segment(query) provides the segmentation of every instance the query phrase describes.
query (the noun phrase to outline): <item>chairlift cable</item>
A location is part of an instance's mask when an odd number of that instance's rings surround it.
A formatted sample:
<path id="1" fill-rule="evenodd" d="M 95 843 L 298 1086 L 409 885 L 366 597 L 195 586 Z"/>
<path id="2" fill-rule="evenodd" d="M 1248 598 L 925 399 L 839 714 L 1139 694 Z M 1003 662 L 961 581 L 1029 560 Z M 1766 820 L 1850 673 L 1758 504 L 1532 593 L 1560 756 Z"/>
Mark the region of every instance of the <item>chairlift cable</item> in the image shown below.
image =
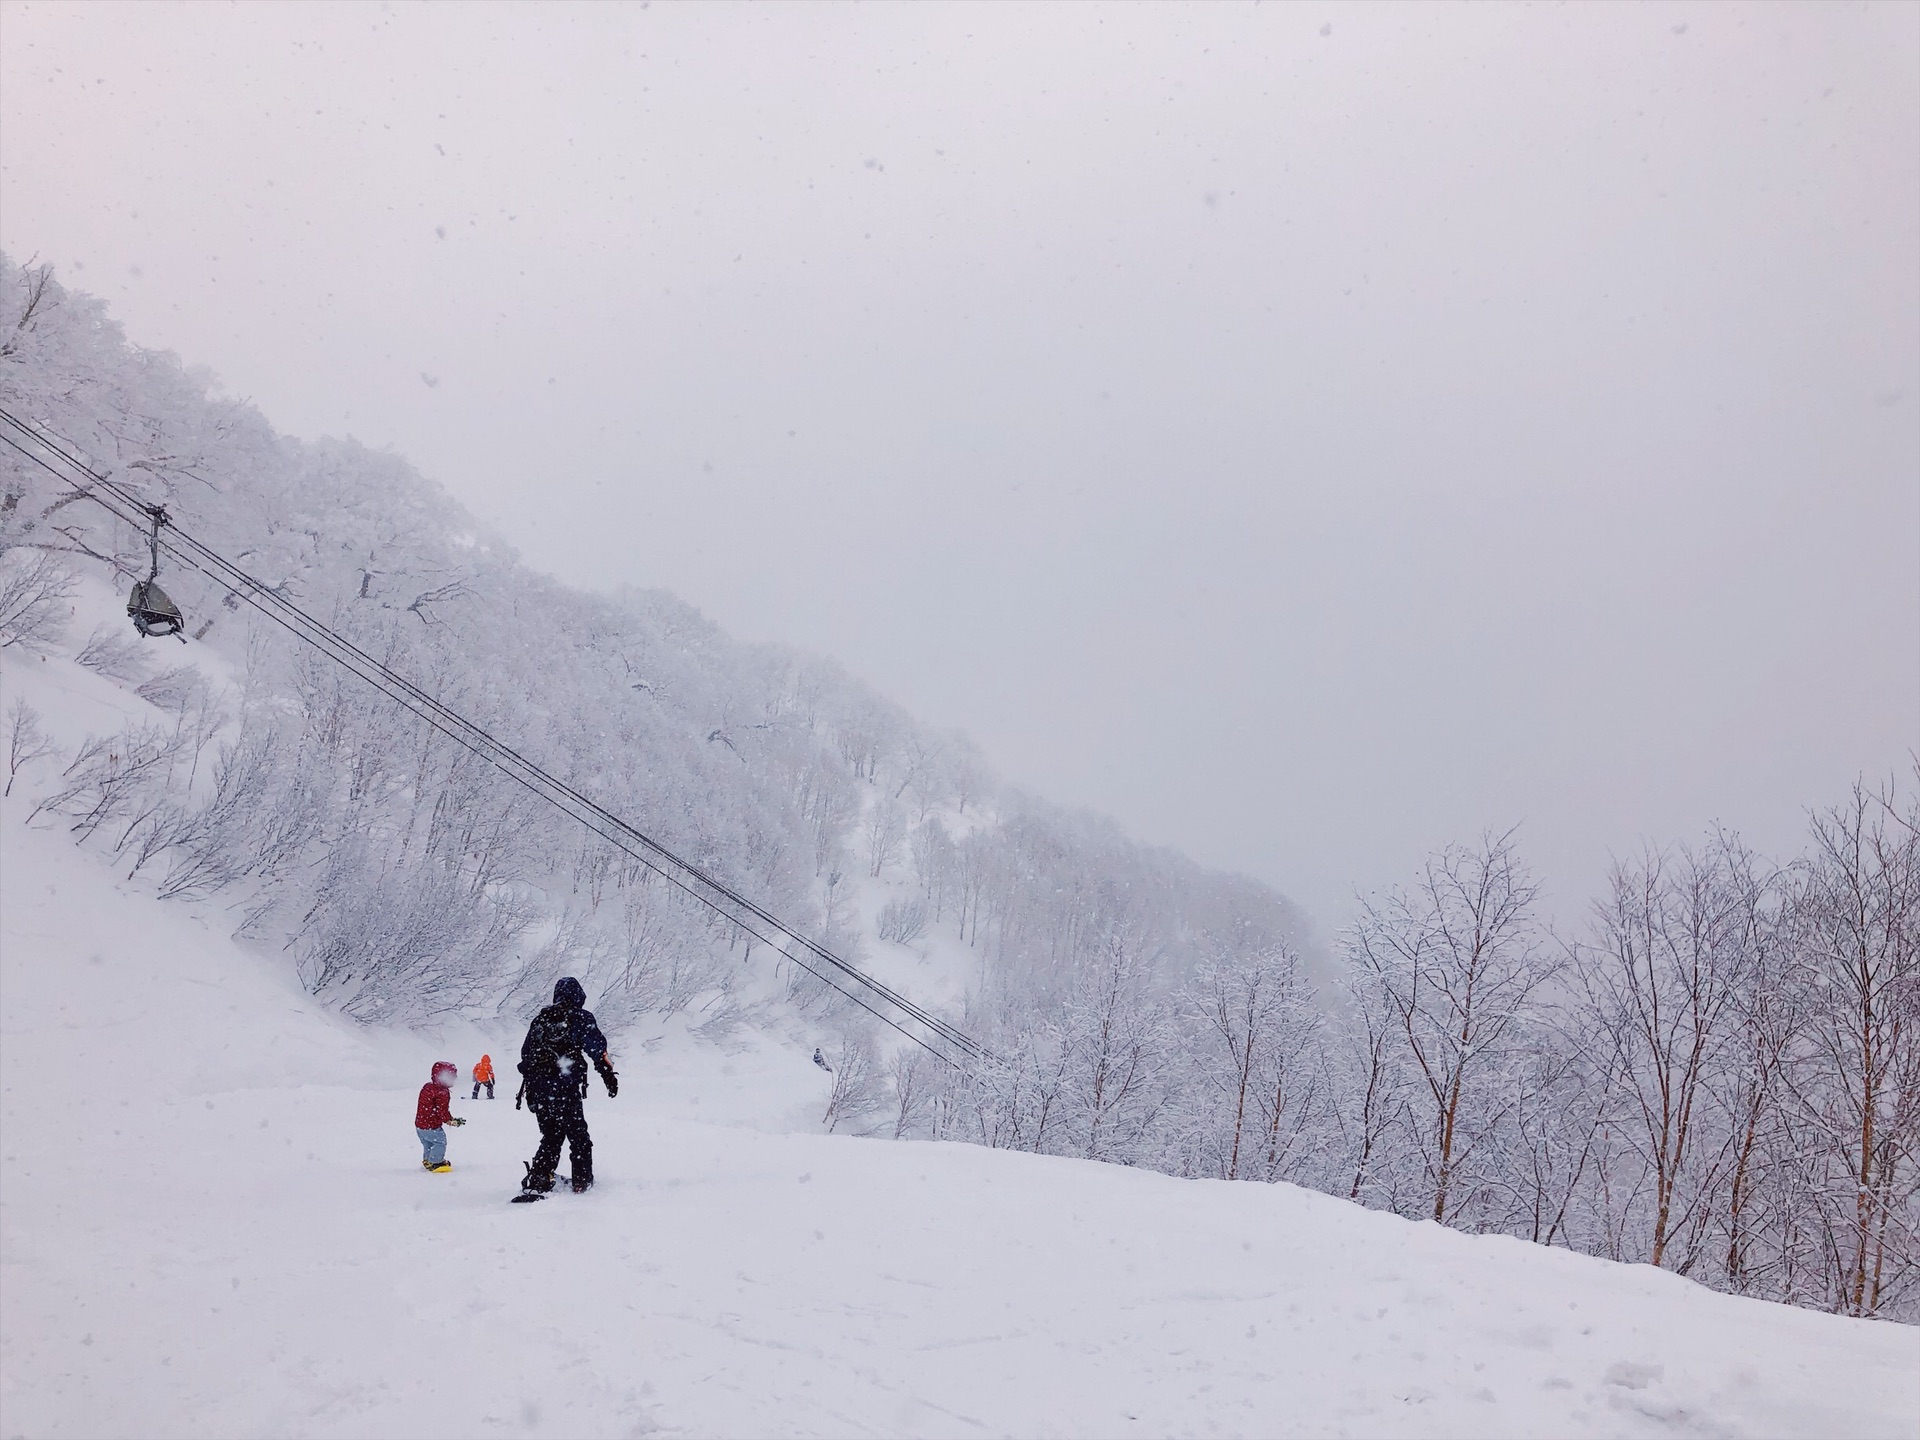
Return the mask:
<path id="1" fill-rule="evenodd" d="M 697 865 L 692 864 L 453 710 L 171 522 L 120 485 L 97 472 L 43 432 L 0 407 L 0 418 L 90 481 L 82 484 L 2 432 L 0 440 L 136 529 L 148 529 L 156 568 L 160 551 L 204 575 L 479 757 L 716 913 L 950 1065 L 961 1063 L 794 953 L 796 946 L 863 988 L 970 1059 L 984 1056 L 984 1048 L 964 1033 L 789 926 Z M 771 938 L 761 927 L 785 938 L 786 944 Z"/>

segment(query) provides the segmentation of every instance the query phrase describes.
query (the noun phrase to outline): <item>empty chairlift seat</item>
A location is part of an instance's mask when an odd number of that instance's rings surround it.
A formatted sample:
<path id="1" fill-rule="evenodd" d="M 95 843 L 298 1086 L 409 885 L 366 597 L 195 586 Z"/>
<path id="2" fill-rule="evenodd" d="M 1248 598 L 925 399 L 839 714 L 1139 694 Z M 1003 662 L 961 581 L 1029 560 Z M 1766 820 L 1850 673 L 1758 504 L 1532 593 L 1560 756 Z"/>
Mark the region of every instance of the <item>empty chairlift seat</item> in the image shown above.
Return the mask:
<path id="1" fill-rule="evenodd" d="M 134 583 L 126 610 L 141 636 L 160 637 L 179 634 L 184 628 L 184 617 L 179 609 L 154 579 Z"/>

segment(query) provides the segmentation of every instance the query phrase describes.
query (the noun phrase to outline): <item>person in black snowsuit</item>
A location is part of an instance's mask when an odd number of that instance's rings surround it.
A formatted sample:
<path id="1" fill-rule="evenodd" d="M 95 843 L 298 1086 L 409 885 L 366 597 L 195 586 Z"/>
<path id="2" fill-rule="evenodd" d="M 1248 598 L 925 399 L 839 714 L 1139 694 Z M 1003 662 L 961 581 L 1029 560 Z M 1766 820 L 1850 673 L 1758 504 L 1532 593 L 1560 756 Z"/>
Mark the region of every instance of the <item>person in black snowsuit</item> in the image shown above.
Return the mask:
<path id="1" fill-rule="evenodd" d="M 552 1191 L 563 1139 L 570 1150 L 572 1190 L 584 1193 L 593 1183 L 592 1142 L 583 1108 L 589 1062 L 598 1072 L 610 1098 L 618 1094 L 618 1079 L 607 1056 L 607 1042 L 592 1013 L 584 1008 L 585 990 L 575 978 L 564 977 L 555 985 L 554 1002 L 536 1014 L 524 1039 L 518 1068 L 523 1077 L 522 1093 L 540 1128 L 541 1140 L 523 1181 L 523 1190 L 538 1194 Z"/>

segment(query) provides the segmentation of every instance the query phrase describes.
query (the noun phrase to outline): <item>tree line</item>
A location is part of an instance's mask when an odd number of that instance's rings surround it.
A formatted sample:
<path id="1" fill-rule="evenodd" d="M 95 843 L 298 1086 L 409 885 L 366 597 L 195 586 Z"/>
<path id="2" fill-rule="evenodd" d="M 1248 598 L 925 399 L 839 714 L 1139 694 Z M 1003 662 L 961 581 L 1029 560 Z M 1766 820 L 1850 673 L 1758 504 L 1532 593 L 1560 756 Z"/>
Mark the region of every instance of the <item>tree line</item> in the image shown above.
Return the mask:
<path id="1" fill-rule="evenodd" d="M 1121 888 L 1052 923 L 1078 936 L 1067 964 L 1004 963 L 972 1014 L 995 1058 L 961 1073 L 930 1073 L 898 1104 L 914 1132 L 1228 1180 L 1290 1181 L 1403 1215 L 1666 1268 L 1722 1290 L 1852 1314 L 1914 1318 L 1920 1127 L 1920 801 L 1892 784 L 1864 787 L 1812 817 L 1806 851 L 1782 863 L 1762 860 L 1729 834 L 1646 852 L 1613 868 L 1610 887 L 1575 934 L 1557 936 L 1540 920 L 1537 887 L 1509 834 L 1435 854 L 1412 884 L 1366 901 L 1339 940 L 1334 984 L 1317 988 L 1287 943 L 1241 917 L 1183 926 Z"/>

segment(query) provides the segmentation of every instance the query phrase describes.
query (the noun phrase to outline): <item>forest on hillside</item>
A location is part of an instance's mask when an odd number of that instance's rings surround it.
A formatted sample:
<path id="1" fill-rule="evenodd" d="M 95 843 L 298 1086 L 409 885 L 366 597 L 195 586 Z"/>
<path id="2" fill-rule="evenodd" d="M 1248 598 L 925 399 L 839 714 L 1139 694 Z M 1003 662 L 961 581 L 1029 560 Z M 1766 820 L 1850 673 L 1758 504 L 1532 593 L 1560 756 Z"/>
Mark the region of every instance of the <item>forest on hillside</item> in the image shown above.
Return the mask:
<path id="1" fill-rule="evenodd" d="M 605 1022 L 690 1013 L 715 1030 L 796 1015 L 837 1037 L 830 1128 L 1018 1148 L 1229 1180 L 1288 1181 L 1405 1215 L 1668 1268 L 1720 1289 L 1858 1315 L 1920 1316 L 1920 793 L 1910 779 L 1869 780 L 1813 813 L 1801 855 L 1765 858 L 1724 832 L 1627 859 L 1576 934 L 1550 929 L 1516 836 L 1491 834 L 1435 855 L 1406 888 L 1369 899 L 1334 947 L 1332 978 L 1302 961 L 1303 918 L 1273 889 L 1132 841 L 1108 822 L 999 785 L 965 738 L 925 727 L 826 660 L 731 640 L 684 602 L 655 590 L 589 595 L 532 571 L 401 459 L 345 440 L 294 441 L 175 358 L 131 346 L 99 302 L 0 256 L 0 400 L 366 650 L 714 875 L 852 960 L 874 947 L 940 944 L 978 958 L 967 995 L 947 1016 L 985 1049 L 958 1067 L 895 1037 L 814 981 L 318 656 L 255 624 L 230 592 L 169 575 L 204 664 L 113 619 L 81 627 L 72 602 L 83 579 L 124 586 L 148 573 L 147 539 L 11 449 L 0 451 L 0 651 L 67 655 L 150 703 L 147 721 L 66 744 L 17 698 L 5 710 L 6 785 L 36 826 L 56 826 L 161 896 L 223 907 L 238 934 L 348 1016 L 380 1025 L 528 1013 L 564 972 L 580 975 Z M 886 879 L 899 893 L 875 915 L 853 903 L 861 882 Z"/>

